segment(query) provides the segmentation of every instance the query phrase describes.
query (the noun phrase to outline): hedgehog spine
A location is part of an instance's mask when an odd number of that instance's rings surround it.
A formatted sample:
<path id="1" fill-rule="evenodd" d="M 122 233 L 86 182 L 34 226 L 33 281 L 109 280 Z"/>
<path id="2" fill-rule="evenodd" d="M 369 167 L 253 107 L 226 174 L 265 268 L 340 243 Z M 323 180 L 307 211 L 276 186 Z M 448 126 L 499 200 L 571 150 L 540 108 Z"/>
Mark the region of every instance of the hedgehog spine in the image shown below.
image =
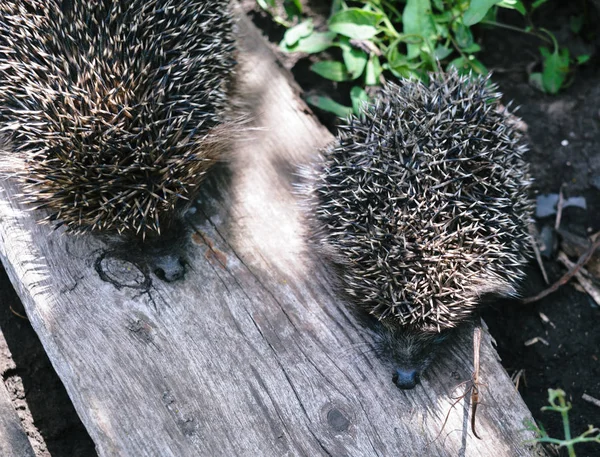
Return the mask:
<path id="1" fill-rule="evenodd" d="M 21 160 L 18 173 L 25 183 L 24 190 L 28 200 L 49 211 L 47 219 L 78 233 L 100 230 L 145 234 L 158 232 L 172 217 L 176 204 L 193 196 L 208 167 L 219 158 L 224 147 L 220 140 L 229 121 L 226 115 L 228 108 L 227 85 L 234 67 L 233 21 L 226 0 L 144 0 L 118 1 L 4 0 L 0 6 L 0 123 L 6 150 L 0 153 L 5 164 Z"/>
<path id="2" fill-rule="evenodd" d="M 386 84 L 374 102 L 365 106 L 360 117 L 351 117 L 341 129 L 335 142 L 323 152 L 321 162 L 310 175 L 307 198 L 317 245 L 325 255 L 340 265 L 340 276 L 346 295 L 361 310 L 374 317 L 381 334 L 381 344 L 401 368 L 399 377 L 411 388 L 431 357 L 421 346 L 429 346 L 450 330 L 470 320 L 486 297 L 515 295 L 529 256 L 528 224 L 531 220 L 528 168 L 522 157 L 527 148 L 506 111 L 499 107 L 500 95 L 485 77 L 471 79 L 453 73 L 433 75 L 428 86 L 412 80 Z"/>

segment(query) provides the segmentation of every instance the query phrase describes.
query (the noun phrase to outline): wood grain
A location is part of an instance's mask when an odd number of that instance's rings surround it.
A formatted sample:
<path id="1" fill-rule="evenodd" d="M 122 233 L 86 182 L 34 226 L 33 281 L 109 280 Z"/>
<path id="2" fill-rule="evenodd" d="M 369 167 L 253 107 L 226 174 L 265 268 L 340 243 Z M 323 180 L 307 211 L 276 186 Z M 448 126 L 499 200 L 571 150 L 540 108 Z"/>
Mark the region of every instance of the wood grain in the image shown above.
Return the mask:
<path id="1" fill-rule="evenodd" d="M 405 392 L 394 387 L 388 367 L 374 356 L 371 336 L 357 325 L 342 301 L 333 294 L 327 267 L 305 245 L 304 225 L 293 190 L 296 166 L 312 161 L 317 149 L 332 139 L 299 97 L 299 90 L 249 21 L 242 16 L 239 25 L 240 68 L 238 92 L 252 112 L 253 129 L 236 141 L 230 164 L 218 166 L 210 176 L 196 205 L 188 213 L 188 231 L 181 247 L 149 259 L 94 237 L 70 237 L 35 223 L 38 213 L 27 211 L 13 197 L 19 191 L 11 181 L 0 182 L 0 256 L 26 308 L 29 317 L 101 456 L 435 456 L 532 456 L 537 451 L 523 442 L 531 437 L 522 424 L 532 417 L 499 363 L 487 338 L 482 347 L 483 404 L 478 411 L 478 431 L 484 440 L 474 439 L 468 425 L 468 411 L 463 403 L 452 411 L 444 430 L 440 429 L 452 402 L 450 396 L 457 384 L 471 376 L 472 349 L 468 335 L 441 355 L 416 390 Z"/>

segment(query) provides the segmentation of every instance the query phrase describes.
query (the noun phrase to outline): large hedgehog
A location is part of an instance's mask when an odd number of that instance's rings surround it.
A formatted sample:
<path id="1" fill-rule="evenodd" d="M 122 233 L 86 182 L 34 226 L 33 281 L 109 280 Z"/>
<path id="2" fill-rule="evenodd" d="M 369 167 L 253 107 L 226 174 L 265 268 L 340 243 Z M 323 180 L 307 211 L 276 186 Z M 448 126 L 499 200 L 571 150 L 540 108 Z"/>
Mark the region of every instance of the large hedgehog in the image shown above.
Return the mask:
<path id="1" fill-rule="evenodd" d="M 23 179 L 25 198 L 48 211 L 47 219 L 78 233 L 99 230 L 124 232 L 141 236 L 158 233 L 173 220 L 175 208 L 181 201 L 192 197 L 206 170 L 222 154 L 227 127 L 227 84 L 234 65 L 232 27 L 228 0 L 2 0 L 0 8 L 0 158 L 2 171 L 15 173 Z"/>
<path id="2" fill-rule="evenodd" d="M 532 208 L 528 195 L 528 168 L 522 157 L 526 149 L 513 120 L 499 104 L 500 95 L 486 78 L 468 78 L 452 73 L 433 75 L 428 86 L 413 80 L 386 84 L 374 102 L 365 106 L 361 115 L 348 120 L 335 142 L 322 153 L 322 160 L 309 174 L 307 196 L 317 247 L 339 266 L 340 278 L 347 297 L 369 316 L 379 335 L 378 351 L 394 363 L 393 380 L 399 388 L 413 388 L 431 360 L 434 348 L 455 328 L 471 320 L 481 304 L 491 298 L 516 295 L 530 251 L 528 232 Z"/>

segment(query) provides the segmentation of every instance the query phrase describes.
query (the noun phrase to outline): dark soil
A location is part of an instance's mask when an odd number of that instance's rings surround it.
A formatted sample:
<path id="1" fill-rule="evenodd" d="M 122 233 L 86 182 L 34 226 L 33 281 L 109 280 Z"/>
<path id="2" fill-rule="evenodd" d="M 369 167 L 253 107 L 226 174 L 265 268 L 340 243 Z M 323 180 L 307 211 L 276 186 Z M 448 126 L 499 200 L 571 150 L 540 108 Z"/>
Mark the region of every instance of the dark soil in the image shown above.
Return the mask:
<path id="1" fill-rule="evenodd" d="M 507 101 L 512 99 L 521 107 L 519 113 L 527 125 L 531 148 L 529 158 L 537 192 L 557 193 L 563 184 L 565 195 L 586 197 L 587 210 L 569 208 L 565 210 L 561 227 L 583 235 L 600 231 L 600 71 L 597 36 L 587 34 L 587 40 L 570 33 L 567 19 L 582 3 L 550 1 L 538 14 L 535 22 L 553 31 L 562 43 L 568 45 L 574 53 L 596 53 L 590 62 L 576 71 L 570 86 L 557 96 L 542 95 L 527 83 L 527 70 L 538 57 L 537 47 L 541 44 L 533 37 L 497 29 L 477 30 L 483 47 L 481 59 L 494 73 L 493 80 L 498 83 Z M 485 312 L 484 317 L 498 344 L 498 351 L 509 374 L 524 370 L 519 389 L 535 418 L 554 437 L 563 437 L 562 423 L 557 413 L 541 412 L 540 408 L 547 404 L 547 388 L 563 388 L 572 404 L 571 429 L 574 434 L 582 433 L 590 423 L 600 426 L 600 408 L 582 399 L 584 393 L 600 400 L 600 309 L 587 295 L 568 285 L 548 297 L 531 305 L 522 305 L 516 302 L 497 304 Z M 4 335 L 6 346 L 0 337 L 0 372 L 38 457 L 88 457 L 96 455 L 93 443 L 78 418 L 68 397 L 29 322 L 12 312 L 25 314 L 4 272 L 0 266 L 0 334 Z M 282 55 L 282 62 L 290 69 L 307 94 L 318 92 L 326 93 L 341 102 L 348 104 L 346 87 L 325 81 L 309 71 L 312 58 Z M 278 43 L 284 32 L 256 8 L 254 0 L 243 0 L 243 7 L 274 44 Z M 308 9 L 322 23 L 328 12 L 328 2 L 314 0 L 309 2 Z M 536 267 L 532 267 L 527 296 L 545 288 Z M 544 262 L 552 282 L 559 278 L 566 270 L 551 258 Z M 579 457 L 600 456 L 600 447 L 588 445 L 577 447 Z M 335 130 L 335 118 L 325 113 L 317 113 L 325 124 Z M 515 14 L 506 14 L 501 21 L 518 24 L 521 19 Z M 591 24 L 599 24 L 596 12 L 588 5 Z M 525 342 L 541 336 L 549 345 L 540 342 L 526 346 Z M 551 219 L 538 221 L 540 228 L 555 221 Z M 540 312 L 549 318 L 548 324 L 543 321 Z"/>
<path id="2" fill-rule="evenodd" d="M 78 417 L 64 387 L 53 368 L 37 336 L 28 320 L 24 318 L 25 312 L 4 270 L 0 264 L 0 375 L 6 386 L 37 457 L 93 457 L 97 455 L 92 441 Z"/>
<path id="3" fill-rule="evenodd" d="M 560 228 L 585 236 L 600 231 L 600 62 L 597 43 L 586 41 L 570 33 L 567 19 L 577 6 L 576 1 L 564 8 L 556 2 L 540 12 L 544 15 L 536 19 L 555 32 L 559 40 L 570 48 L 573 54 L 596 52 L 589 64 L 578 69 L 570 86 L 565 91 L 553 96 L 541 94 L 527 83 L 528 75 L 523 69 L 537 56 L 537 42 L 526 35 L 522 36 L 495 30 L 486 30 L 483 34 L 483 62 L 491 69 L 496 70 L 493 77 L 508 100 L 514 100 L 520 107 L 518 114 L 527 124 L 531 150 L 528 157 L 536 190 L 541 193 L 558 193 L 563 184 L 565 195 L 586 197 L 587 210 L 566 207 Z M 543 424 L 550 436 L 564 437 L 561 415 L 555 412 L 541 412 L 540 408 L 548 403 L 548 388 L 563 388 L 573 406 L 570 416 L 573 436 L 586 430 L 589 423 L 600 427 L 600 408 L 582 399 L 584 393 L 600 400 L 600 307 L 588 296 L 568 284 L 539 302 L 529 305 L 514 303 L 488 310 L 484 317 L 498 343 L 498 351 L 509 374 L 524 368 L 526 384 L 520 387 L 521 394 L 538 422 Z M 551 283 L 557 280 L 567 271 L 554 260 L 545 261 Z M 534 295 L 545 287 L 536 268 L 527 287 L 527 295 Z M 600 456 L 600 444 L 576 446 L 577 456 Z M 525 342 L 536 337 L 543 337 L 549 345 L 540 342 L 526 347 Z M 553 216 L 537 222 L 540 229 L 545 225 L 554 226 Z M 597 13 L 591 12 L 594 25 L 599 23 Z M 548 317 L 551 323 L 543 323 L 540 312 Z M 519 20 L 509 15 L 504 21 Z"/>

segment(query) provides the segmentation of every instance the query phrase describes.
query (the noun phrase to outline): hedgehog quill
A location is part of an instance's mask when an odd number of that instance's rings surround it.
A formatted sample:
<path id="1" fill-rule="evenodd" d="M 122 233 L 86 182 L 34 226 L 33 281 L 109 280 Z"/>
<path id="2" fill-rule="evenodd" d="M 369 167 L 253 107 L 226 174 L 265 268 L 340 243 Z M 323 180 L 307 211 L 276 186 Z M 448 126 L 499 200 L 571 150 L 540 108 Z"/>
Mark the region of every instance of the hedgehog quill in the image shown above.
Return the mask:
<path id="1" fill-rule="evenodd" d="M 76 233 L 95 231 L 118 232 L 144 237 L 149 234 L 159 234 L 174 219 L 177 206 L 193 197 L 207 169 L 219 159 L 224 147 L 219 141 L 227 127 L 227 88 L 234 66 L 233 24 L 227 0 L 98 0 L 2 0 L 0 7 L 0 157 L 2 172 L 15 174 L 22 179 L 25 199 L 48 211 L 47 220 Z"/>
<path id="2" fill-rule="evenodd" d="M 436 349 L 456 328 L 473 321 L 480 306 L 491 299 L 516 295 L 530 255 L 528 227 L 532 217 L 532 205 L 528 195 L 529 186 L 528 167 L 523 158 L 526 147 L 510 116 L 500 105 L 500 95 L 486 78 L 468 78 L 452 72 L 433 75 L 428 85 L 411 80 L 386 84 L 373 102 L 364 106 L 361 116 L 350 118 L 342 127 L 335 142 L 322 152 L 319 163 L 309 171 L 305 194 L 317 250 L 336 264 L 345 296 L 377 332 L 377 351 L 393 365 L 393 381 L 399 388 L 412 389 L 433 358 Z"/>

